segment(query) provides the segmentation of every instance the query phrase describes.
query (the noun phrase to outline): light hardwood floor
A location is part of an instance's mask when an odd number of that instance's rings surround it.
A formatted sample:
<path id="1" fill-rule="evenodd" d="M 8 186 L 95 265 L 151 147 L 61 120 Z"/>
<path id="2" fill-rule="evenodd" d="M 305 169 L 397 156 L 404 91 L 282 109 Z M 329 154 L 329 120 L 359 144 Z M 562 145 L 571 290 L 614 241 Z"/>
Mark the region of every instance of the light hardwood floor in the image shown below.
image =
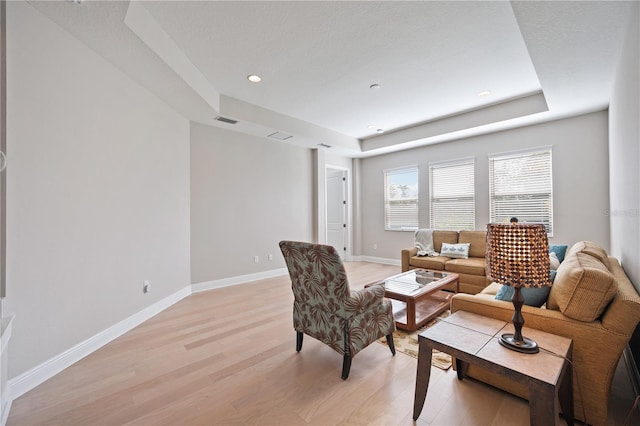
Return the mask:
<path id="1" fill-rule="evenodd" d="M 288 277 L 284 276 L 195 294 L 181 301 L 14 401 L 7 425 L 203 425 L 226 424 L 261 425 L 411 425 L 416 363 L 415 359 L 400 353 L 393 357 L 386 346 L 375 343 L 355 356 L 348 381 L 340 380 L 342 356 L 313 339 L 306 336 L 301 353 L 295 353 L 295 338 L 291 316 L 292 296 Z M 528 425 L 528 402 L 473 380 L 457 381 L 455 372 L 433 368 L 425 407 L 416 425 Z M 365 284 L 399 272 L 399 267 L 359 262 L 346 262 L 351 288 L 361 288 Z M 620 372 L 615 379 L 609 425 L 621 425 L 633 403 L 632 391 L 626 375 Z M 633 420 L 640 424 L 637 411 Z"/>

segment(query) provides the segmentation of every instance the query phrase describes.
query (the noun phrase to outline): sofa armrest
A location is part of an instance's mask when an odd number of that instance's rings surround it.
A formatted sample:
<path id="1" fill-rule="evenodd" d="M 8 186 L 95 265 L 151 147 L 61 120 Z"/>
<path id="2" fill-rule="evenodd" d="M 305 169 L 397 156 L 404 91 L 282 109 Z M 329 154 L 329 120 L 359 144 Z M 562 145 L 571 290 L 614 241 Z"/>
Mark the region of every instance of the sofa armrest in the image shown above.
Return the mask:
<path id="1" fill-rule="evenodd" d="M 418 248 L 417 250 L 416 246 L 411 248 L 401 250 L 401 256 L 402 272 L 405 272 L 411 269 L 410 266 L 409 262 L 411 258 L 412 257 L 417 255 Z"/>

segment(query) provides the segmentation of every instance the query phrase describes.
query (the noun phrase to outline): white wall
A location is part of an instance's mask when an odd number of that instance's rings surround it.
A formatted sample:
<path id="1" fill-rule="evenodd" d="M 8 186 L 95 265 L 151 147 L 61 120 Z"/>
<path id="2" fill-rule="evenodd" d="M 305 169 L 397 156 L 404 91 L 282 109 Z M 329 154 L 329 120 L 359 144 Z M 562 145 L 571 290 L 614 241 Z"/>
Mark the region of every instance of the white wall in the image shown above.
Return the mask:
<path id="1" fill-rule="evenodd" d="M 196 284 L 283 268 L 285 264 L 278 245 L 280 240 L 288 239 L 313 241 L 314 226 L 313 173 L 314 168 L 312 150 L 288 144 L 195 123 L 191 125 L 191 281 Z M 254 264 L 254 256 L 259 256 L 260 262 Z M 269 253 L 273 256 L 273 261 L 268 260 Z"/>
<path id="2" fill-rule="evenodd" d="M 189 123 L 159 100 L 24 2 L 8 2 L 8 149 L 11 159 L 7 177 L 7 314 L 15 314 L 9 357 L 9 377 L 15 377 L 149 306 L 189 285 Z M 143 295 L 142 282 L 150 279 L 151 292 Z"/>
<path id="3" fill-rule="evenodd" d="M 622 50 L 610 104 L 610 149 L 611 237 L 611 250 L 613 255 L 619 258 L 626 272 L 636 287 L 640 292 L 640 166 L 640 94 L 640 5 L 636 3 L 629 18 L 630 26 Z"/>
<path id="4" fill-rule="evenodd" d="M 476 229 L 485 229 L 489 219 L 489 190 L 488 155 L 496 153 L 543 146 L 552 146 L 554 205 L 554 234 L 549 243 L 570 244 L 582 240 L 591 240 L 609 249 L 609 220 L 608 215 L 609 197 L 607 135 L 607 113 L 604 111 L 567 119 L 516 129 L 360 160 L 360 187 L 361 219 L 360 223 L 361 255 L 400 261 L 400 249 L 413 246 L 414 238 L 413 232 L 385 231 L 383 205 L 383 170 L 411 165 L 419 165 L 420 227 L 429 227 L 429 163 L 475 156 L 476 218 Z M 377 250 L 372 249 L 375 243 Z"/>

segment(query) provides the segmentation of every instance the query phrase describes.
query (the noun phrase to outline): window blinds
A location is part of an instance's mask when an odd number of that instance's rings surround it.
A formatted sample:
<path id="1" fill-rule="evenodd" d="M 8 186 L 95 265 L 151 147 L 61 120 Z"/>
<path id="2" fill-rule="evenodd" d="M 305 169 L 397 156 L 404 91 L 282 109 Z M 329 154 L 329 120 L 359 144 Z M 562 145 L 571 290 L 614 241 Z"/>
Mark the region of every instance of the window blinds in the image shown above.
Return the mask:
<path id="1" fill-rule="evenodd" d="M 430 227 L 434 229 L 456 230 L 467 229 L 475 229 L 475 192 L 474 169 L 474 158 L 460 161 L 429 165 L 430 175 Z"/>
<path id="2" fill-rule="evenodd" d="M 384 171 L 385 181 L 385 203 L 384 207 L 385 225 L 385 230 L 396 230 L 413 231 L 418 229 L 419 218 L 418 215 L 418 167 L 409 167 L 401 169 L 390 170 Z"/>
<path id="3" fill-rule="evenodd" d="M 510 217 L 517 217 L 521 223 L 540 223 L 545 226 L 549 235 L 553 235 L 553 205 L 552 182 L 552 157 L 550 148 L 546 148 L 532 151 L 490 156 L 489 161 L 490 195 L 490 222 L 508 222 Z"/>

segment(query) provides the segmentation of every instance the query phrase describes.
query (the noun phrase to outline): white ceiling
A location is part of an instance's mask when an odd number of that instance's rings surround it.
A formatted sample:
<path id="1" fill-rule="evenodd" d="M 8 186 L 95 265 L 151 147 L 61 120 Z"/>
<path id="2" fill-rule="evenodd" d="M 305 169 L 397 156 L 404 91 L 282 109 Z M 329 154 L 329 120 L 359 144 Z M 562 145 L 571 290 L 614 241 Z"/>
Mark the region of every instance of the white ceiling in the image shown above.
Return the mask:
<path id="1" fill-rule="evenodd" d="M 323 142 L 338 154 L 363 157 L 607 108 L 618 55 L 632 2 L 591 1 L 547 2 L 432 1 L 414 2 L 388 1 L 288 1 L 114 1 L 84 0 L 80 4 L 70 1 L 29 1 L 32 5 L 191 120 L 265 137 L 276 131 L 294 136 L 286 142 L 313 148 Z M 213 120 L 218 115 L 239 120 L 235 126 Z M 264 78 L 260 84 L 249 83 L 246 76 L 255 73 Z M 492 91 L 490 96 L 477 96 L 484 90 Z"/>

